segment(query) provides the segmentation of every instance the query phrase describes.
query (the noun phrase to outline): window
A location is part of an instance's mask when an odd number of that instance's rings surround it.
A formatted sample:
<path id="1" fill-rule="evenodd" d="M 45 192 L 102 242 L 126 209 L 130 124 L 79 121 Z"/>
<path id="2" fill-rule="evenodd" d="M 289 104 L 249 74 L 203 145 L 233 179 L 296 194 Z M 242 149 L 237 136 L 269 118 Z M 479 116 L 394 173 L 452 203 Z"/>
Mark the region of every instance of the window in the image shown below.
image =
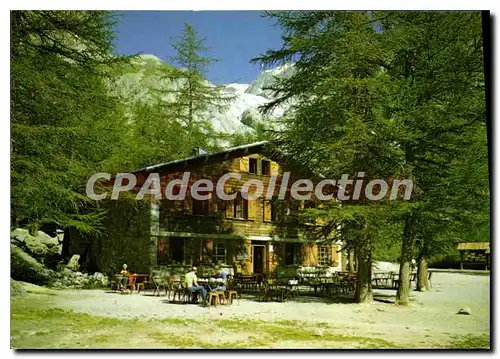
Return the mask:
<path id="1" fill-rule="evenodd" d="M 170 238 L 169 247 L 171 261 L 177 263 L 183 263 L 185 258 L 184 259 L 185 251 L 185 240 L 181 238 Z"/>
<path id="2" fill-rule="evenodd" d="M 270 161 L 266 160 L 262 160 L 261 165 L 261 169 L 262 175 L 270 175 Z"/>
<path id="3" fill-rule="evenodd" d="M 284 206 L 284 202 L 283 200 L 279 200 L 275 198 L 271 202 L 271 214 L 270 214 L 272 223 L 273 222 L 282 222 L 284 218 L 285 209 Z"/>
<path id="4" fill-rule="evenodd" d="M 299 243 L 285 243 L 285 265 L 289 265 L 300 264 L 300 256 L 301 248 Z"/>
<path id="5" fill-rule="evenodd" d="M 247 219 L 248 219 L 248 201 L 241 196 L 241 194 L 239 194 L 234 201 L 234 218 Z"/>
<path id="6" fill-rule="evenodd" d="M 162 238 L 164 239 L 158 239 L 157 244 L 157 261 L 158 265 L 164 265 L 169 264 L 168 242 L 168 239 Z"/>
<path id="7" fill-rule="evenodd" d="M 221 263 L 225 264 L 226 262 L 227 249 L 226 242 L 222 240 L 215 240 L 213 243 L 213 254 L 212 259 L 215 264 Z"/>
<path id="8" fill-rule="evenodd" d="M 195 215 L 208 215 L 209 213 L 209 201 L 207 200 L 198 200 L 193 198 L 192 201 L 192 210 L 193 208 L 192 214 Z"/>
<path id="9" fill-rule="evenodd" d="M 322 245 L 318 246 L 318 265 L 323 266 L 330 266 L 332 262 L 331 253 L 332 255 L 332 249 L 331 245 Z"/>
<path id="10" fill-rule="evenodd" d="M 233 200 L 225 201 L 226 205 L 226 218 L 248 219 L 248 201 L 241 196 L 241 193 L 238 193 L 237 197 Z"/>
<path id="11" fill-rule="evenodd" d="M 257 159 L 255 158 L 249 158 L 249 173 L 257 174 Z"/>

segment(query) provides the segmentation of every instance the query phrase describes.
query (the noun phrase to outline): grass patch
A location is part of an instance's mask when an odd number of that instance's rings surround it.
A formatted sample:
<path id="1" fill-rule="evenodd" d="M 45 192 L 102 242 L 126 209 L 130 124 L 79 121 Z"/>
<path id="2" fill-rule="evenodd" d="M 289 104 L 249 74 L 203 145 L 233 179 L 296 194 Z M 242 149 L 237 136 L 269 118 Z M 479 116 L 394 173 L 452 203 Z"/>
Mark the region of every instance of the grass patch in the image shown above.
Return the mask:
<path id="1" fill-rule="evenodd" d="M 456 349 L 490 349 L 490 335 L 486 334 L 482 335 L 477 335 L 457 336 L 453 336 L 450 341 L 450 343 L 445 347 Z"/>

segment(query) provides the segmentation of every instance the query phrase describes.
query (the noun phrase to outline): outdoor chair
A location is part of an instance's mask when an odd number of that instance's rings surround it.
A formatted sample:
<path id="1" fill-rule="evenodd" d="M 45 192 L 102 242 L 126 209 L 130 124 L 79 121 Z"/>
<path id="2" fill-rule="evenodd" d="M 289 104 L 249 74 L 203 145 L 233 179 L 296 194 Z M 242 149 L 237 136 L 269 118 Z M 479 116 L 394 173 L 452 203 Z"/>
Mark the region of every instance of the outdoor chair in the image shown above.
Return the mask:
<path id="1" fill-rule="evenodd" d="M 128 275 L 128 281 L 127 288 L 130 288 L 130 293 L 134 293 L 132 292 L 136 290 L 136 277 L 132 275 Z"/>
<path id="2" fill-rule="evenodd" d="M 153 272 L 151 276 L 151 277 L 154 287 L 153 295 L 157 294 L 155 293 L 157 292 L 159 297 L 161 293 L 161 289 L 164 289 L 167 296 L 168 279 L 166 273 L 164 273 L 159 271 L 157 272 Z"/>
<path id="3" fill-rule="evenodd" d="M 225 291 L 218 291 L 214 292 L 218 295 L 218 302 L 220 305 L 225 304 L 227 304 L 226 298 Z"/>
<path id="4" fill-rule="evenodd" d="M 115 275 L 115 279 L 112 283 L 112 290 L 116 291 L 120 290 L 123 283 L 123 280 L 124 276 L 120 274 L 116 274 L 118 275 Z"/>
<path id="5" fill-rule="evenodd" d="M 224 291 L 211 291 L 207 293 L 207 299 L 208 307 L 212 305 L 213 302 L 214 306 L 221 305 L 227 303 Z"/>
<path id="6" fill-rule="evenodd" d="M 141 282 L 137 282 L 137 279 L 135 285 L 137 292 L 138 293 L 140 293 L 142 291 L 140 290 L 145 291 L 147 284 L 148 286 L 148 281 L 147 279 L 143 279 Z"/>
<path id="7" fill-rule="evenodd" d="M 238 287 L 238 283 L 235 279 L 229 278 L 228 277 L 227 289 L 225 292 L 227 303 L 232 306 L 233 300 L 235 298 L 241 299 L 241 293 L 240 295 L 237 289 Z M 239 300 L 238 303 L 239 305 Z"/>
<path id="8" fill-rule="evenodd" d="M 238 304 L 239 304 L 238 291 L 234 290 L 226 290 L 225 292 L 227 304 L 232 305 L 233 302 L 235 298 L 238 299 Z M 240 296 L 241 298 L 241 295 Z"/>
<path id="9" fill-rule="evenodd" d="M 172 283 L 172 287 L 173 295 L 172 302 L 175 302 L 177 296 L 179 304 L 180 303 L 188 304 L 191 300 L 198 293 L 192 292 L 186 287 L 185 287 L 183 282 L 181 281 L 176 281 Z"/>
<path id="10" fill-rule="evenodd" d="M 129 293 L 132 293 L 135 289 L 135 280 L 136 278 L 132 275 L 122 275 L 120 274 L 115 276 L 117 284 L 116 289 L 117 290 L 121 290 L 123 295 L 123 293 L 127 293 L 127 289 L 131 288 Z"/>

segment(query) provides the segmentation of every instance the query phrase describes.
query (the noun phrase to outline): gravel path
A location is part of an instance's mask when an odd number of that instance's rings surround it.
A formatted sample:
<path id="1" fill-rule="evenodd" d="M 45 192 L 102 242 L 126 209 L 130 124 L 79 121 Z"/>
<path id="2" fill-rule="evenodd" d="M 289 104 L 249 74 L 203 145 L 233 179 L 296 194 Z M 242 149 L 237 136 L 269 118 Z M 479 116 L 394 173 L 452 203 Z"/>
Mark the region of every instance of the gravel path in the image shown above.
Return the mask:
<path id="1" fill-rule="evenodd" d="M 281 303 L 273 302 L 263 303 L 243 298 L 240 303 L 229 306 L 206 308 L 200 306 L 167 303 L 165 297 L 154 297 L 149 294 L 139 294 L 125 295 L 98 290 L 86 291 L 63 291 L 58 298 L 58 306 L 78 312 L 94 315 L 124 318 L 130 317 L 149 318 L 195 318 L 199 320 L 208 319 L 249 319 L 266 321 L 287 320 L 306 321 L 310 326 L 321 322 L 333 325 L 347 335 L 359 335 L 363 336 L 384 335 L 385 338 L 403 346 L 418 343 L 424 347 L 431 343 L 438 343 L 454 337 L 483 336 L 489 334 L 490 318 L 490 276 L 435 272 L 433 276 L 431 292 L 412 292 L 411 307 L 400 307 L 382 301 L 394 301 L 395 290 L 374 290 L 376 301 L 369 305 L 329 303 L 317 298 L 309 297 L 301 297 L 298 301 Z M 472 315 L 457 315 L 457 311 L 464 307 L 469 307 Z"/>

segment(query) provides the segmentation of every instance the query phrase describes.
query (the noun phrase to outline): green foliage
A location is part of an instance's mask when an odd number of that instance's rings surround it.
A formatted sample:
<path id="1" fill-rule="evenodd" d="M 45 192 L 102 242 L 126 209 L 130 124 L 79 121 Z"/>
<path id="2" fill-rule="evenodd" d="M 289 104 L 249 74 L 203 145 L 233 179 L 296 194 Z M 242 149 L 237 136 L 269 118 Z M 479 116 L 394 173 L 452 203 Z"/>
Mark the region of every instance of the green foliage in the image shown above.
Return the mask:
<path id="1" fill-rule="evenodd" d="M 120 107 L 118 102 L 110 96 L 106 88 L 106 80 L 111 68 L 125 59 L 111 55 L 111 49 L 113 19 L 109 13 L 100 11 L 12 11 L 11 16 L 11 185 L 12 222 L 23 225 L 32 224 L 55 223 L 62 227 L 74 227 L 83 232 L 97 231 L 101 215 L 86 196 L 82 195 L 86 179 L 99 168 L 99 163 L 106 158 L 120 132 Z"/>
<path id="2" fill-rule="evenodd" d="M 11 297 L 25 297 L 27 296 L 27 292 L 25 288 L 18 282 L 12 279 L 10 281 L 10 293 Z"/>
<path id="3" fill-rule="evenodd" d="M 11 117 L 12 137 L 11 144 L 12 226 L 28 226 L 34 230 L 46 224 L 54 224 L 59 227 L 71 227 L 86 234 L 101 232 L 107 215 L 105 208 L 98 206 L 85 195 L 85 184 L 91 175 L 98 172 L 123 172 L 192 155 L 194 149 L 201 147 L 208 151 L 219 150 L 217 142 L 219 136 L 199 114 L 208 107 L 221 108 L 232 99 L 221 93 L 221 87 L 211 87 L 203 76 L 212 59 L 201 55 L 206 49 L 188 24 L 184 34 L 174 47 L 178 52 L 176 61 L 183 69 L 149 60 L 142 64 L 114 54 L 112 46 L 114 19 L 110 13 L 103 11 L 14 11 L 11 17 L 12 38 L 11 45 Z M 143 76 L 151 88 L 148 94 L 135 94 L 118 91 L 117 81 L 127 82 L 127 76 Z M 159 72 L 166 79 L 166 83 L 152 77 Z"/>
<path id="4" fill-rule="evenodd" d="M 205 75 L 208 68 L 216 59 L 205 56 L 209 50 L 204 44 L 207 38 L 199 38 L 196 32 L 192 26 L 186 23 L 182 35 L 175 40 L 173 46 L 177 53 L 171 60 L 181 68 L 173 68 L 164 75 L 168 78 L 174 80 L 179 80 L 180 84 L 180 88 L 173 90 L 173 99 L 171 105 L 177 118 L 189 126 L 197 122 L 205 127 L 209 126 L 207 121 L 200 118 L 201 113 L 210 107 L 220 110 L 224 109 L 233 97 L 222 93 L 223 86 L 213 86 L 206 80 Z"/>

